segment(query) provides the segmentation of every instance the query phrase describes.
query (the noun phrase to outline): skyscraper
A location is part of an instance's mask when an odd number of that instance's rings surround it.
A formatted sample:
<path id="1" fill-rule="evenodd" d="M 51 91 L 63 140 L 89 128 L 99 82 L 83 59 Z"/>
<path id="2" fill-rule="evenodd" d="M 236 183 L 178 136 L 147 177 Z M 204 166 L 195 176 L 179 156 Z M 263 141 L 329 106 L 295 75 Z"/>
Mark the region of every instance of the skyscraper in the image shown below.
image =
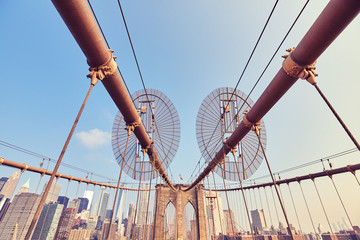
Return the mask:
<path id="1" fill-rule="evenodd" d="M 93 211 L 93 215 L 99 216 L 99 220 L 103 221 L 105 216 L 107 206 L 109 198 L 109 193 L 106 192 L 106 188 L 102 187 L 101 186 L 98 198 Z"/>
<path id="2" fill-rule="evenodd" d="M 61 215 L 59 222 L 54 240 L 60 240 L 67 239 L 69 236 L 74 220 L 76 213 L 76 208 L 66 208 Z"/>
<path id="3" fill-rule="evenodd" d="M 30 177 L 25 184 L 19 189 L 17 194 L 20 194 L 24 192 L 27 193 L 25 192 L 29 192 L 30 182 Z"/>
<path id="4" fill-rule="evenodd" d="M 225 225 L 226 233 L 229 235 L 233 235 L 237 232 L 235 220 L 234 212 L 228 209 L 229 210 L 224 210 L 224 215 Z"/>
<path id="5" fill-rule="evenodd" d="M 206 193 L 205 191 L 205 196 L 207 199 L 206 204 L 207 212 L 207 216 L 209 220 L 209 226 L 211 234 L 219 235 L 220 233 L 225 235 L 224 216 L 222 201 L 221 195 L 220 193 L 211 191 L 211 192 Z"/>
<path id="6" fill-rule="evenodd" d="M 85 189 L 84 195 L 83 197 L 88 199 L 89 200 L 87 208 L 87 210 L 91 210 L 90 207 L 91 209 L 94 193 L 94 191 L 86 190 Z"/>
<path id="7" fill-rule="evenodd" d="M 116 207 L 114 217 L 115 215 L 115 219 L 119 219 L 117 220 L 121 223 L 123 218 L 124 206 L 126 198 L 126 193 L 122 190 L 124 189 L 119 189 L 118 197 Z M 119 224 L 118 226 L 119 228 L 121 224 Z M 122 186 L 124 186 L 123 184 Z"/>
<path id="8" fill-rule="evenodd" d="M 57 198 L 57 202 L 64 205 L 63 211 L 65 208 L 66 210 L 69 200 L 69 198 L 64 196 L 60 196 Z"/>
<path id="9" fill-rule="evenodd" d="M 16 224 L 18 225 L 17 230 L 17 239 L 24 239 L 36 210 L 40 200 L 40 195 L 34 193 L 30 193 L 22 192 L 24 193 L 18 194 L 14 197 L 13 201 L 10 206 L 3 219 L 0 223 L 0 240 L 7 240 L 12 238 Z"/>
<path id="10" fill-rule="evenodd" d="M 128 214 L 125 232 L 126 239 L 130 239 L 131 237 L 132 230 L 134 218 L 135 216 L 135 208 L 133 204 L 131 203 L 130 202 L 128 210 Z"/>
<path id="11" fill-rule="evenodd" d="M 265 218 L 265 215 L 263 209 L 254 209 L 256 210 L 251 210 L 252 225 L 255 232 L 258 232 L 259 234 L 263 234 L 264 231 L 267 230 L 267 222 Z"/>
<path id="12" fill-rule="evenodd" d="M 7 177 L 4 177 L 0 178 L 0 193 L 2 189 L 5 184 L 8 180 L 8 178 Z"/>
<path id="13" fill-rule="evenodd" d="M 5 198 L 7 198 L 11 199 L 17 185 L 19 178 L 20 171 L 18 170 L 16 170 L 9 178 L 3 186 L 0 192 L 0 194 L 3 194 Z"/>
<path id="14" fill-rule="evenodd" d="M 148 200 L 149 195 L 149 191 L 142 191 L 140 194 L 140 199 L 137 211 L 137 219 L 136 224 L 139 225 L 143 226 L 147 224 L 146 220 Z M 148 184 L 142 184 L 142 189 L 148 189 Z"/>
<path id="15" fill-rule="evenodd" d="M 54 203 L 48 203 L 50 204 L 45 204 L 43 208 L 37 223 L 33 234 L 31 239 L 34 240 L 39 240 L 37 239 L 46 240 L 50 240 L 54 239 L 54 238 L 60 218 L 63 209 L 63 205 L 62 204 Z"/>
<path id="16" fill-rule="evenodd" d="M 78 210 L 80 206 L 80 199 L 74 199 L 70 201 L 68 205 L 68 208 L 74 208 L 76 209 L 76 213 L 78 213 Z"/>
<path id="17" fill-rule="evenodd" d="M 89 204 L 89 199 L 87 198 L 77 198 L 80 200 L 79 207 L 77 213 L 81 213 L 83 209 L 84 210 L 87 210 L 87 208 Z"/>
<path id="18" fill-rule="evenodd" d="M 10 200 L 9 198 L 5 198 L 4 195 L 1 194 L 0 197 L 0 222 L 1 222 L 7 211 L 10 205 Z"/>
<path id="19" fill-rule="evenodd" d="M 51 203 L 53 203 L 57 202 L 58 196 L 60 192 L 61 188 L 61 185 L 55 181 L 54 181 L 51 186 L 49 190 L 48 194 L 45 201 L 45 204 L 53 202 Z M 48 181 L 47 180 L 43 188 L 41 195 L 43 195 L 44 192 L 47 185 L 48 185 Z"/>

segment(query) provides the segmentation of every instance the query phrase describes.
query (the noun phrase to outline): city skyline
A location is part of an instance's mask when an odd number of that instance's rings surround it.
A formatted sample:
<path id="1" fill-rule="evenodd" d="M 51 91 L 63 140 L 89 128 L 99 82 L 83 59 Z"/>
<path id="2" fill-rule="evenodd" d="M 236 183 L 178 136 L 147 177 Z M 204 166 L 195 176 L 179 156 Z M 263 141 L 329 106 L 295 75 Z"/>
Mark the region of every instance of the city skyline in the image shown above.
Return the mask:
<path id="1" fill-rule="evenodd" d="M 142 1 L 141 4 L 124 2 L 125 13 L 147 87 L 161 90 L 170 98 L 179 112 L 182 135 L 178 153 L 167 171 L 174 182 L 185 182 L 199 174 L 197 163 L 204 164 L 196 142 L 195 123 L 200 104 L 207 94 L 219 87 L 234 87 L 275 1 L 260 3 L 256 1 L 247 3 L 233 2 L 219 3 L 213 0 L 206 3 L 181 2 L 152 2 Z M 0 129 L 2 136 L 0 140 L 11 143 L 37 153 L 57 159 L 89 83 L 86 79 L 88 68 L 85 58 L 50 1 L 20 4 L 5 3 L 0 10 L 0 26 L 7 36 L 0 40 L 2 46 L 17 46 L 1 48 L 4 56 L 0 63 L 5 69 L 3 79 L 12 79 L 4 82 L 2 96 L 7 102 L 0 107 L 0 113 L 3 117 Z M 266 153 L 278 180 L 358 163 L 359 152 L 337 154 L 355 148 L 336 120 L 313 88 L 305 81 L 298 81 L 294 86 L 264 118 L 268 139 Z M 114 159 L 111 144 L 111 128 L 117 109 L 101 84 L 98 84 L 90 98 L 63 161 L 76 167 L 61 166 L 59 172 L 100 182 L 116 184 L 120 168 Z M 304 198 L 306 198 L 316 226 L 320 222 L 324 231 L 342 227 L 343 218 L 350 225 L 347 215 L 342 207 L 332 208 L 334 204 L 342 206 L 336 191 L 342 196 L 349 215 L 355 226 L 360 222 L 360 206 L 352 201 L 360 197 L 360 192 L 354 176 L 349 173 L 323 178 L 278 186 L 292 222 L 298 230 L 298 216 L 304 232 L 313 231 Z M 357 17 L 317 61 L 318 83 L 356 138 L 360 139 L 360 107 L 358 99 L 359 81 L 355 80 L 357 65 L 356 53 L 360 53 L 360 24 Z M 239 87 L 244 93 L 249 93 L 258 76 L 305 2 L 301 1 L 294 3 L 280 1 Z M 142 87 L 117 7 L 111 3 L 104 6 L 94 3 L 95 10 L 104 29 L 131 92 L 135 92 Z M 324 7 L 326 2 L 313 1 L 307 6 L 251 97 L 255 102 L 281 66 L 285 49 L 296 46 Z M 271 226 L 279 222 L 285 223 L 279 203 L 272 188 L 246 190 L 250 210 L 264 209 Z M 53 169 L 54 163 L 37 156 L 26 154 L 0 144 L 0 157 L 21 163 Z M 99 187 L 67 181 L 61 178 L 55 181 L 62 186 L 58 195 L 69 197 L 69 201 L 82 196 L 86 188 L 94 192 L 92 211 L 100 192 Z M 30 177 L 29 192 L 39 194 L 48 177 L 26 171 L 18 172 L 19 180 L 11 195 L 15 195 Z M 271 181 L 264 162 L 250 180 L 243 183 L 247 186 L 257 183 Z M 246 224 L 245 212 L 238 208 L 233 211 L 237 221 Z M 0 177 L 8 178 L 16 169 L 0 166 Z M 121 181 L 137 188 L 137 182 L 124 174 Z M 125 213 L 131 202 L 136 203 L 136 198 L 130 193 L 125 202 Z M 113 204 L 114 190 L 109 189 L 108 208 Z M 231 205 L 242 201 L 241 195 L 232 195 Z M 39 75 L 32 74 L 39 64 L 45 65 Z M 226 181 L 226 186 L 239 187 L 239 183 Z M 21 56 L 22 67 L 16 67 L 17 56 Z M 217 185 L 221 186 L 222 180 L 216 174 Z M 328 212 L 329 216 L 325 216 L 322 205 Z M 266 210 L 266 201 L 270 202 L 270 208 Z M 27 10 L 36 8 L 36 14 Z M 317 164 L 306 164 L 313 161 Z"/>

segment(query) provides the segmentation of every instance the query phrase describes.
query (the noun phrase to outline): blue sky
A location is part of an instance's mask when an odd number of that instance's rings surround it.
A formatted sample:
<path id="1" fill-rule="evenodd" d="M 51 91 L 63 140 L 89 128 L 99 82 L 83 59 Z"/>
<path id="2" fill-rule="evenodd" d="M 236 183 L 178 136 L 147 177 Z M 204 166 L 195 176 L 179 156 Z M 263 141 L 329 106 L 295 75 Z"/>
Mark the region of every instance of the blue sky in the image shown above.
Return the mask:
<path id="1" fill-rule="evenodd" d="M 200 157 L 195 132 L 196 116 L 202 101 L 210 92 L 219 87 L 234 87 L 275 1 L 158 1 L 123 1 L 122 5 L 146 86 L 162 91 L 171 99 L 179 114 L 181 125 L 181 137 L 179 150 L 170 167 L 175 181 L 179 182 L 179 173 L 187 182 Z M 1 55 L 0 62 L 1 69 L 0 140 L 5 141 L 56 159 L 59 154 L 89 85 L 87 64 L 83 54 L 50 1 L 12 1 L 0 0 L 0 28 L 2 32 L 0 40 Z M 267 131 L 267 155 L 274 171 L 278 171 L 355 147 L 312 87 L 304 81 L 298 81 L 294 86 L 264 118 Z M 344 32 L 318 60 L 317 67 L 319 85 L 346 123 L 356 138 L 360 139 L 360 108 L 358 72 L 359 62 L 356 57 L 360 52 L 360 21 L 357 17 Z M 93 91 L 64 158 L 63 162 L 116 179 L 119 169 L 112 152 L 110 140 L 111 129 L 117 109 L 102 85 L 98 84 Z M 305 2 L 283 0 L 279 3 L 239 87 L 243 92 L 248 93 L 257 79 Z M 135 92 L 142 87 L 116 1 L 91 1 L 109 42 L 130 91 Z M 280 67 L 285 49 L 296 45 L 328 2 L 323 0 L 310 2 L 251 97 L 255 102 Z M 0 157 L 37 166 L 41 160 L 0 146 Z M 359 152 L 332 161 L 335 168 L 359 162 Z M 287 176 L 299 175 L 323 170 L 321 165 L 292 173 Z M 61 167 L 59 171 L 67 174 L 85 177 L 84 173 Z M 83 134 L 95 135 L 99 141 L 81 142 Z M 254 177 L 264 176 L 267 172 L 263 163 Z M 8 175 L 14 170 L 0 166 L 0 176 Z M 28 180 L 22 177 L 21 182 Z M 360 190 L 355 195 L 360 196 Z"/>

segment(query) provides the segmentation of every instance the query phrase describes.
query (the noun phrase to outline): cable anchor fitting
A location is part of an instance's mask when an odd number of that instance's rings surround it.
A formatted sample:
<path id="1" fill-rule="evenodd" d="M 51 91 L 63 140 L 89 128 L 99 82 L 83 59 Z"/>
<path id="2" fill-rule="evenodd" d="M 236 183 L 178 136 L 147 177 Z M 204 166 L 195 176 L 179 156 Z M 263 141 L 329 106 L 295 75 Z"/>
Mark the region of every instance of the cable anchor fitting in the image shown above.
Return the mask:
<path id="1" fill-rule="evenodd" d="M 141 125 L 142 121 L 140 116 L 133 122 L 125 124 L 128 126 L 124 129 L 128 130 L 128 134 L 129 136 L 131 132 L 135 130 L 135 128 Z"/>
<path id="2" fill-rule="evenodd" d="M 284 70 L 287 74 L 288 75 L 295 78 L 300 78 L 308 81 L 310 84 L 315 85 L 316 83 L 316 78 L 318 75 L 315 71 L 316 68 L 315 65 L 317 61 L 313 62 L 313 63 L 306 66 L 302 66 L 297 63 L 292 59 L 291 55 L 292 53 L 295 49 L 295 47 L 285 50 L 290 53 L 282 56 L 285 60 L 283 61 L 282 66 Z"/>
<path id="3" fill-rule="evenodd" d="M 107 50 L 110 52 L 110 57 L 108 61 L 100 66 L 94 67 L 89 68 L 90 74 L 87 75 L 88 78 L 91 78 L 91 85 L 95 86 L 98 81 L 98 80 L 102 80 L 107 77 L 113 76 L 116 73 L 117 69 L 117 64 L 115 61 L 116 57 L 112 54 L 114 51 L 110 49 Z"/>
<path id="4" fill-rule="evenodd" d="M 255 131 L 256 135 L 258 135 L 259 136 L 261 128 L 260 126 L 261 122 L 262 119 L 261 118 L 258 122 L 254 123 L 250 122 L 247 118 L 246 116 L 249 112 L 250 111 L 249 109 L 244 111 L 243 122 L 246 127 L 251 128 L 252 131 Z"/>

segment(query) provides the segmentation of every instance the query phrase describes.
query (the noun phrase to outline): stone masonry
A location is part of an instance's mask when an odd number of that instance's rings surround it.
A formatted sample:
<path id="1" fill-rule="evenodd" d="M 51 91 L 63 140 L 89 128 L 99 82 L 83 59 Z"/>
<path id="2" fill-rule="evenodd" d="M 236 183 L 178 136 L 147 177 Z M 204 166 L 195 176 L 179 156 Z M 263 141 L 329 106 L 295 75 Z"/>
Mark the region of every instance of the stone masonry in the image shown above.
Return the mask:
<path id="1" fill-rule="evenodd" d="M 188 191 L 184 191 L 187 187 L 187 185 L 179 184 L 175 185 L 176 193 L 167 186 L 163 184 L 157 184 L 156 187 L 156 199 L 155 222 L 155 231 L 154 240 L 162 240 L 164 231 L 164 218 L 165 210 L 168 204 L 172 202 L 176 210 L 176 222 L 177 228 L 176 238 L 179 240 L 185 239 L 185 234 L 183 221 L 184 219 L 183 212 L 184 214 L 184 209 L 187 203 L 190 202 L 194 208 L 196 215 L 196 219 L 198 231 L 197 232 L 198 234 L 197 239 L 202 240 L 206 240 L 207 236 L 206 225 L 205 206 L 203 189 L 203 185 L 199 185 L 196 187 Z"/>

